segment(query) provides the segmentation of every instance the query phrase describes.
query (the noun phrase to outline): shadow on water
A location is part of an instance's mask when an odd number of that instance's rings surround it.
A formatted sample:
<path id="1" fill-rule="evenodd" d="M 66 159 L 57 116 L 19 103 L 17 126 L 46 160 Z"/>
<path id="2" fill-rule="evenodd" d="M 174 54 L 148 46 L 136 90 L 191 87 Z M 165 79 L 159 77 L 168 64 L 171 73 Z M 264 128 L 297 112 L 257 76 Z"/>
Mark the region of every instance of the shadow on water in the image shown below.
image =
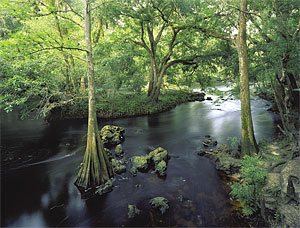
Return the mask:
<path id="1" fill-rule="evenodd" d="M 151 116 L 132 118 L 101 122 L 101 126 L 108 124 L 120 125 L 126 129 L 123 147 L 127 159 L 135 155 L 143 155 L 149 152 L 149 147 L 161 146 L 167 149 L 171 157 L 168 163 L 167 177 L 162 179 L 150 171 L 143 173 L 139 172 L 137 176 L 133 177 L 127 172 L 114 178 L 114 191 L 104 196 L 98 196 L 84 201 L 74 183 L 85 148 L 85 139 L 87 125 L 85 120 L 62 121 L 46 125 L 40 121 L 31 121 L 19 122 L 9 115 L 6 121 L 1 120 L 1 134 L 2 142 L 6 147 L 21 150 L 33 150 L 48 151 L 49 155 L 45 160 L 30 163 L 2 173 L 1 180 L 1 226 L 19 227 L 43 227 L 47 226 L 60 227 L 119 227 L 123 226 L 138 227 L 171 227 L 175 226 L 192 227 L 223 226 L 232 227 L 246 226 L 246 224 L 235 215 L 229 200 L 228 189 L 221 180 L 212 161 L 196 155 L 195 149 L 202 146 L 202 140 L 205 135 L 211 135 L 221 143 L 226 143 L 227 137 L 240 136 L 240 114 L 237 101 L 229 101 L 221 106 L 219 111 L 210 101 L 183 104 L 167 112 Z M 273 120 L 275 116 L 264 109 L 265 103 L 258 101 L 253 108 L 253 115 L 257 138 L 271 137 L 275 131 Z M 162 215 L 150 207 L 149 200 L 158 196 L 162 196 L 168 199 L 170 207 L 166 214 Z M 128 219 L 128 204 L 134 204 L 143 211 L 135 219 Z M 127 165 L 127 171 L 131 166 L 130 161 Z"/>

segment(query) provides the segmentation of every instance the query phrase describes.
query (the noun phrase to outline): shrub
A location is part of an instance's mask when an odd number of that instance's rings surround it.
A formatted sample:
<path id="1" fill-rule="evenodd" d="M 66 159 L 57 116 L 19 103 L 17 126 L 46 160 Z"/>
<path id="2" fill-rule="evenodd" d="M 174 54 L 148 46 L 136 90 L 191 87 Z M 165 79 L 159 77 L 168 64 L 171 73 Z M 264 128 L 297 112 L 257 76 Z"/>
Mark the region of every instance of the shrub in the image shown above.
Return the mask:
<path id="1" fill-rule="evenodd" d="M 246 155 L 241 162 L 242 166 L 241 171 L 241 175 L 242 179 L 241 183 L 231 183 L 231 188 L 232 190 L 230 194 L 238 200 L 243 206 L 242 213 L 247 216 L 251 215 L 256 212 L 260 207 L 261 209 L 260 201 L 262 194 L 262 190 L 267 174 L 266 170 L 259 165 L 260 159 L 258 155 L 250 156 Z"/>

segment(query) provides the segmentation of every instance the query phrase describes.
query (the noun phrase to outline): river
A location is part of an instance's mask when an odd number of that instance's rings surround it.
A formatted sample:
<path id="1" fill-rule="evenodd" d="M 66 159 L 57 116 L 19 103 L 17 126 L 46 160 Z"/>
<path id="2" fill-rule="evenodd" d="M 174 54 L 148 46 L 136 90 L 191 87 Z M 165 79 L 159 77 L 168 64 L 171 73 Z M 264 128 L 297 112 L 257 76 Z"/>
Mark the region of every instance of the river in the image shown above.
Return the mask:
<path id="1" fill-rule="evenodd" d="M 104 121 L 100 122 L 100 127 L 107 124 L 117 125 L 126 128 L 124 146 L 125 156 L 128 160 L 135 155 L 144 155 L 149 152 L 149 147 L 156 147 L 160 146 L 167 149 L 171 158 L 168 163 L 167 174 L 166 178 L 159 178 L 150 171 L 146 173 L 139 172 L 136 177 L 129 175 L 130 161 L 127 165 L 127 172 L 114 178 L 114 190 L 108 194 L 87 200 L 83 200 L 78 190 L 74 185 L 79 165 L 82 160 L 85 147 L 84 137 L 87 130 L 86 120 L 73 120 L 63 121 L 47 124 L 39 120 L 18 121 L 14 114 L 1 114 L 1 147 L 15 150 L 36 151 L 50 155 L 44 160 L 1 171 L 1 225 L 7 227 L 87 227 L 160 226 L 200 227 L 217 226 L 238 227 L 246 225 L 237 216 L 229 199 L 228 188 L 222 181 L 212 161 L 207 158 L 198 156 L 195 152 L 197 148 L 202 147 L 202 139 L 208 134 L 218 141 L 218 145 L 228 142 L 227 137 L 240 137 L 240 104 L 238 100 L 228 100 L 219 105 L 207 100 L 203 102 L 192 102 L 179 105 L 170 111 L 150 116 Z M 276 132 L 274 121 L 278 119 L 277 115 L 267 111 L 270 104 L 264 100 L 255 97 L 252 101 L 252 110 L 256 139 L 260 140 L 273 137 Z M 168 199 L 170 208 L 167 213 L 163 216 L 151 209 L 148 201 L 155 196 L 162 196 Z M 128 204 L 134 204 L 143 211 L 135 219 L 128 219 Z"/>

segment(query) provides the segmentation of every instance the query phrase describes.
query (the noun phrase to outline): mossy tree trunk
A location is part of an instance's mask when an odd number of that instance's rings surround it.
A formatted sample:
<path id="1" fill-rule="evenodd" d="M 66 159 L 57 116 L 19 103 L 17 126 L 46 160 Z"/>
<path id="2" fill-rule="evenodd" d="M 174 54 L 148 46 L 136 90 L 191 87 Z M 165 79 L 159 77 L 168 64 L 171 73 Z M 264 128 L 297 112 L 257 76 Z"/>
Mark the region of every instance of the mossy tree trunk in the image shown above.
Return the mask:
<path id="1" fill-rule="evenodd" d="M 85 153 L 84 157 L 75 185 L 80 188 L 86 189 L 91 187 L 95 187 L 103 184 L 113 176 L 112 166 L 105 152 L 99 135 L 97 119 L 96 115 L 95 94 L 94 73 L 94 69 L 92 53 L 91 36 L 91 15 L 90 9 L 89 0 L 84 0 L 85 24 L 85 38 L 87 51 L 86 54 L 87 68 L 88 86 L 89 108 L 88 125 L 87 144 Z"/>
<path id="2" fill-rule="evenodd" d="M 240 85 L 241 112 L 241 121 L 242 125 L 241 136 L 241 155 L 250 155 L 258 152 L 258 148 L 256 140 L 254 134 L 252 119 L 250 101 L 249 81 L 248 72 L 248 59 L 246 39 L 246 20 L 245 13 L 247 10 L 247 0 L 240 0 L 241 11 L 240 14 L 240 21 L 238 35 L 236 40 L 236 44 L 238 53 L 239 61 Z"/>

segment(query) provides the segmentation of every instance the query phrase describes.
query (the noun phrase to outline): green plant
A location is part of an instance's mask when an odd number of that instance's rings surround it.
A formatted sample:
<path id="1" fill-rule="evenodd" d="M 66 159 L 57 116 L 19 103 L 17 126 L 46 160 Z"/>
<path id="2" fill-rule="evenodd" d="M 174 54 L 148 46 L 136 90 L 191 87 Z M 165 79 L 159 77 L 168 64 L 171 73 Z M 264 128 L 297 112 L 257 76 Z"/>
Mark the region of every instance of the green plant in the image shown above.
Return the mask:
<path id="1" fill-rule="evenodd" d="M 236 198 L 243 206 L 242 213 L 247 216 L 251 215 L 255 212 L 261 207 L 261 203 L 262 189 L 265 182 L 266 176 L 267 178 L 267 173 L 265 169 L 258 164 L 261 160 L 258 155 L 250 156 L 246 155 L 241 162 L 242 166 L 241 171 L 242 183 L 231 183 L 231 187 L 232 191 L 231 191 L 230 195 Z"/>
<path id="2" fill-rule="evenodd" d="M 231 144 L 230 143 L 231 147 L 236 147 L 239 143 L 238 139 L 235 135 L 234 137 L 228 137 L 226 140 L 230 142 Z"/>

